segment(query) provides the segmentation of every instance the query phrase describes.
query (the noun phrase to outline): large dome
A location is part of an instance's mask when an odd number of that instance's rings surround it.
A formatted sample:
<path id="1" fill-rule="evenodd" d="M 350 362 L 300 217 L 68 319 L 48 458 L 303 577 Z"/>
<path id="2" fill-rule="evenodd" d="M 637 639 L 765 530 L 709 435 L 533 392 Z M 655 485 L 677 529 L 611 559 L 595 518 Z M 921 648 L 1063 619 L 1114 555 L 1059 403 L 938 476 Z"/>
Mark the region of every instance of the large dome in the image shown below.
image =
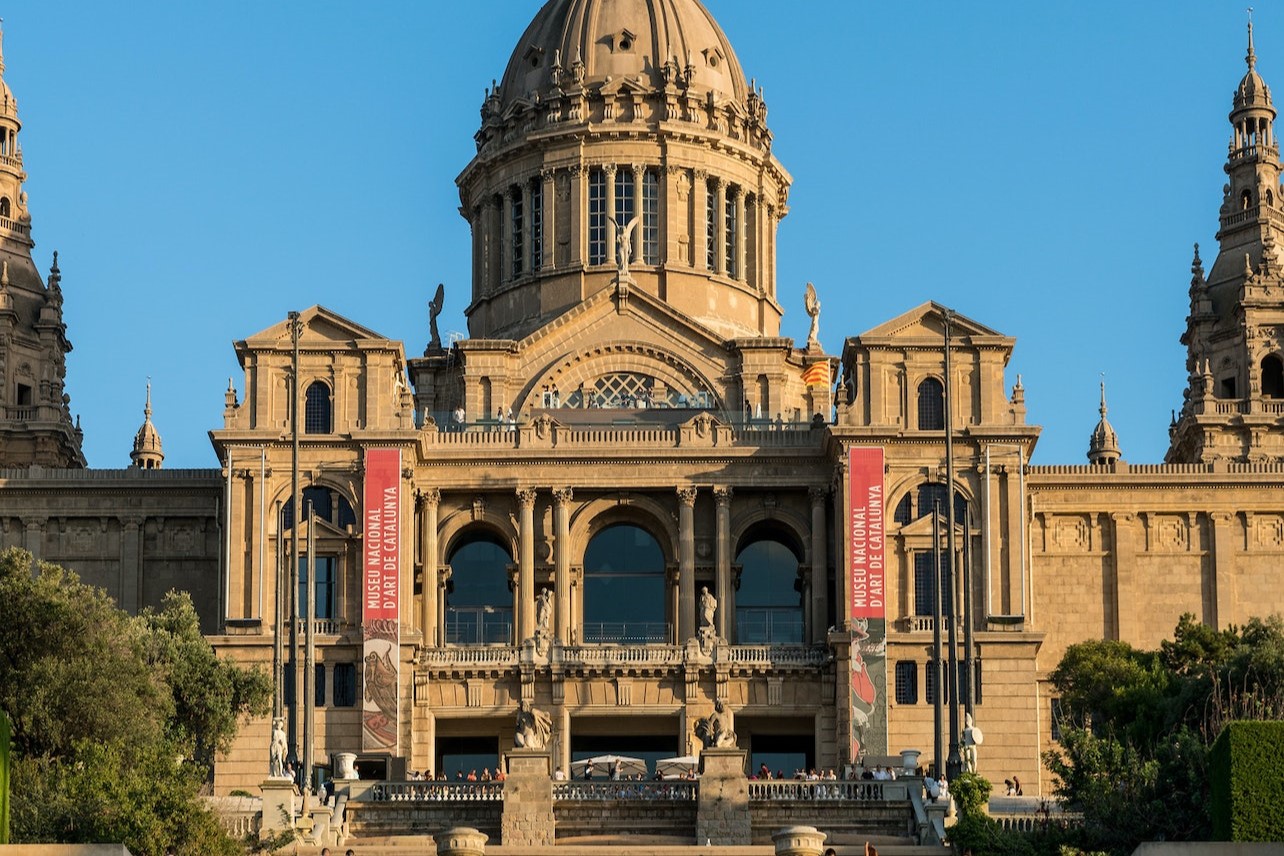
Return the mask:
<path id="1" fill-rule="evenodd" d="M 698 0 L 549 0 L 535 17 L 519 41 L 509 61 L 499 91 L 501 112 L 517 99 L 529 98 L 552 87 L 555 67 L 570 80 L 590 84 L 625 78 L 632 79 L 646 89 L 661 89 L 668 80 L 689 75 L 689 88 L 700 93 L 713 93 L 717 99 L 743 103 L 750 92 L 734 50 L 716 22 Z M 576 61 L 582 63 L 582 77 L 577 81 Z"/>

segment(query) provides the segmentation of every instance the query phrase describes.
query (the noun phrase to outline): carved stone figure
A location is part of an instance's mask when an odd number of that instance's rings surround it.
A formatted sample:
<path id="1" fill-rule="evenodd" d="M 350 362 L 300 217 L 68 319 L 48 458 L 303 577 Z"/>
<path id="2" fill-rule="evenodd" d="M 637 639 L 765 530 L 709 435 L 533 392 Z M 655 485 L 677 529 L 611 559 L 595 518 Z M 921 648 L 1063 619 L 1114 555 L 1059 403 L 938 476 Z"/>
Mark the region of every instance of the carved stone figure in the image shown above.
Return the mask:
<path id="1" fill-rule="evenodd" d="M 811 320 L 806 344 L 810 346 L 814 344 L 819 346 L 818 337 L 818 327 L 821 304 L 814 286 L 811 282 L 807 282 L 805 293 L 805 309 Z"/>
<path id="2" fill-rule="evenodd" d="M 552 612 L 552 593 L 544 586 L 537 597 L 536 604 L 536 636 L 548 637 L 550 632 Z"/>
<path id="3" fill-rule="evenodd" d="M 515 747 L 536 750 L 543 750 L 548 748 L 549 740 L 551 733 L 551 717 L 547 712 L 537 709 L 529 701 L 521 701 L 519 707 L 516 718 L 516 728 L 514 740 Z"/>
<path id="4" fill-rule="evenodd" d="M 702 587 L 699 604 L 700 606 L 700 628 L 713 628 L 718 605 L 718 601 L 709 591 L 707 587 Z"/>
<path id="5" fill-rule="evenodd" d="M 608 214 L 608 218 L 616 226 L 617 270 L 619 279 L 624 280 L 629 277 L 629 268 L 632 252 L 632 234 L 640 220 L 640 215 L 635 215 L 626 225 L 619 222 L 612 216 Z"/>
<path id="6" fill-rule="evenodd" d="M 274 778 L 290 778 L 285 769 L 287 749 L 287 738 L 284 726 L 284 718 L 277 717 L 273 719 L 269 753 L 269 777 Z"/>
<path id="7" fill-rule="evenodd" d="M 733 714 L 727 710 L 721 701 L 716 701 L 713 713 L 699 720 L 695 727 L 695 732 L 702 742 L 705 749 L 737 748 L 737 740 L 733 725 Z"/>
<path id="8" fill-rule="evenodd" d="M 444 283 L 439 283 L 433 299 L 429 304 L 429 318 L 431 339 L 428 348 L 434 350 L 441 348 L 441 341 L 437 321 L 444 304 Z"/>
<path id="9" fill-rule="evenodd" d="M 962 734 L 962 760 L 966 772 L 976 772 L 977 766 L 977 747 L 983 743 L 984 737 L 980 728 L 974 725 L 972 714 L 965 714 L 965 727 Z"/>

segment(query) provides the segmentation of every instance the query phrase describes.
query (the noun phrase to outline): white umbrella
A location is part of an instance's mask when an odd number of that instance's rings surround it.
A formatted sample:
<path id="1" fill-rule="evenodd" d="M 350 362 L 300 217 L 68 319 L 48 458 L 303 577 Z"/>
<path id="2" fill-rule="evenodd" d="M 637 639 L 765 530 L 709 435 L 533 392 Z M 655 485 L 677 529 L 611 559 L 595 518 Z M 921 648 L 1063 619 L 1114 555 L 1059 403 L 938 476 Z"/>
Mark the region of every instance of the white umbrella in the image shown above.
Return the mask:
<path id="1" fill-rule="evenodd" d="M 645 776 L 647 772 L 646 762 L 640 758 L 614 755 L 601 755 L 576 761 L 571 764 L 572 777 L 581 776 L 586 765 L 592 763 L 594 778 L 608 779 L 612 765 L 617 763 L 621 777 L 640 774 Z"/>
<path id="2" fill-rule="evenodd" d="M 689 755 L 658 760 L 655 765 L 657 774 L 667 777 L 684 777 L 691 771 L 698 769 L 698 760 L 696 756 Z"/>

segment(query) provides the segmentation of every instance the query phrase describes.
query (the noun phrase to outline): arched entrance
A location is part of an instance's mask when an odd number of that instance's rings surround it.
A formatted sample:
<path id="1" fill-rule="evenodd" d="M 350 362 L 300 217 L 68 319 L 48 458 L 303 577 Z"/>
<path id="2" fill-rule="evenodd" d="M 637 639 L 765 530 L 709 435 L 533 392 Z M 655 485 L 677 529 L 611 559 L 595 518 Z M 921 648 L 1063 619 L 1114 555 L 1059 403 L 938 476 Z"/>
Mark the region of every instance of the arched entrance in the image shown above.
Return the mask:
<path id="1" fill-rule="evenodd" d="M 451 578 L 447 588 L 445 616 L 446 643 L 451 644 L 513 644 L 513 601 L 508 581 L 508 572 L 512 559 L 509 549 L 501 543 L 498 537 L 488 532 L 477 532 L 464 535 L 450 553 Z"/>
<path id="2" fill-rule="evenodd" d="M 666 607 L 665 555 L 656 539 L 644 529 L 632 524 L 622 523 L 608 526 L 592 538 L 584 553 L 583 638 L 584 643 L 651 643 L 668 642 L 671 637 Z"/>

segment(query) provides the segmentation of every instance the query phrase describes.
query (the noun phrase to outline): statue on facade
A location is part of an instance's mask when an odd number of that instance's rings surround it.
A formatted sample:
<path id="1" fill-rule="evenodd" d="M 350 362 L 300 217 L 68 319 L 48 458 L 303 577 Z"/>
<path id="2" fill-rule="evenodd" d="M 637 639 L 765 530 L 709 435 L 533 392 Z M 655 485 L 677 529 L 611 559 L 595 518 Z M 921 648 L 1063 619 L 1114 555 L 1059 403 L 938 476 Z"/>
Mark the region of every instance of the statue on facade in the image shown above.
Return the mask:
<path id="1" fill-rule="evenodd" d="M 984 737 L 980 728 L 974 725 L 972 714 L 968 713 L 965 716 L 965 727 L 962 733 L 962 761 L 966 772 L 977 772 L 977 747 L 983 743 Z"/>
<path id="2" fill-rule="evenodd" d="M 444 283 L 439 283 L 433 299 L 429 304 L 430 341 L 427 350 L 440 350 L 441 342 L 437 319 L 441 312 L 444 304 Z"/>
<path id="3" fill-rule="evenodd" d="M 536 599 L 536 637 L 548 638 L 550 634 L 552 611 L 552 594 L 547 587 L 542 587 Z"/>
<path id="4" fill-rule="evenodd" d="M 700 629 L 709 628 L 714 628 L 715 624 L 716 611 L 718 606 L 717 600 L 709 591 L 707 587 L 702 587 L 699 604 L 700 612 Z"/>
<path id="5" fill-rule="evenodd" d="M 737 740 L 733 725 L 733 716 L 720 700 L 715 702 L 714 712 L 696 722 L 695 733 L 701 739 L 704 749 L 714 749 L 737 748 Z"/>
<path id="6" fill-rule="evenodd" d="M 810 327 L 806 342 L 807 346 L 815 345 L 819 346 L 818 337 L 818 327 L 821 304 L 813 283 L 807 282 L 805 292 L 805 310 L 810 319 Z"/>
<path id="7" fill-rule="evenodd" d="M 286 771 L 287 738 L 284 726 L 284 718 L 278 717 L 273 719 L 269 751 L 269 778 L 290 778 Z"/>
<path id="8" fill-rule="evenodd" d="M 514 747 L 535 750 L 544 750 L 548 748 L 552 727 L 550 714 L 536 708 L 528 701 L 523 700 L 519 705 L 516 720 Z"/>
<path id="9" fill-rule="evenodd" d="M 632 235 L 640 220 L 640 216 L 636 215 L 624 225 L 608 214 L 608 218 L 616 226 L 617 278 L 622 281 L 629 279 L 629 268 L 632 252 Z"/>

